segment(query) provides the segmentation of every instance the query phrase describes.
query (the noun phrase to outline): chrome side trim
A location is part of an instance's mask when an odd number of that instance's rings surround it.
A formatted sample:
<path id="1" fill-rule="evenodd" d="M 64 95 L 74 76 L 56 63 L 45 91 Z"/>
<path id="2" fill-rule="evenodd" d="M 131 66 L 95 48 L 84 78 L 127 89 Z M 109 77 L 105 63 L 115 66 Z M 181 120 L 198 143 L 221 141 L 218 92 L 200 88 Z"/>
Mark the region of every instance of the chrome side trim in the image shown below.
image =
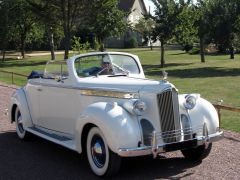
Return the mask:
<path id="1" fill-rule="evenodd" d="M 36 85 L 41 85 L 47 87 L 51 87 L 69 89 L 79 90 L 81 91 L 80 93 L 81 95 L 90 96 L 107 97 L 114 98 L 131 99 L 139 99 L 140 97 L 138 92 L 132 92 L 124 90 L 114 89 L 107 89 L 92 87 L 93 88 L 77 87 L 62 84 L 56 85 L 58 84 L 46 84 L 34 82 L 29 82 L 29 84 Z"/>
<path id="2" fill-rule="evenodd" d="M 108 97 L 115 98 L 132 99 L 138 99 L 139 97 L 140 96 L 136 93 L 127 93 L 118 91 L 102 90 L 89 89 L 87 90 L 81 90 L 81 95 L 89 96 L 93 96 Z"/>
<path id="3" fill-rule="evenodd" d="M 172 143 L 157 145 L 156 147 L 156 144 L 152 144 L 152 146 L 148 146 L 132 148 L 119 148 L 117 153 L 118 153 L 119 156 L 124 157 L 129 157 L 140 156 L 149 155 L 153 154 L 154 158 L 156 154 L 167 152 L 166 151 L 166 146 L 170 144 L 176 144 L 184 142 L 197 141 L 197 146 L 203 145 L 204 144 L 208 142 L 214 142 L 220 140 L 224 138 L 224 135 L 222 131 L 206 136 L 198 136 L 195 138 L 194 139 L 180 142 L 176 142 Z M 154 138 L 153 141 L 154 142 L 155 142 Z"/>

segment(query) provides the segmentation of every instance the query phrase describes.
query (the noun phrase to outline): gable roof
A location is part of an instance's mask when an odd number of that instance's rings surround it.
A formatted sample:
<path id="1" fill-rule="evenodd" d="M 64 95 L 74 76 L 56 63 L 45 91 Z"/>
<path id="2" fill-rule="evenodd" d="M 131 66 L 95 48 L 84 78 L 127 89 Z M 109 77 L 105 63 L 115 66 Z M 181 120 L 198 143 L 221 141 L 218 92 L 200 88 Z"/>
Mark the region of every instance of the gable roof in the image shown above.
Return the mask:
<path id="1" fill-rule="evenodd" d="M 133 6 L 133 5 L 135 1 L 136 0 L 120 0 L 119 4 L 119 8 L 122 10 L 128 12 L 126 11 L 130 11 Z"/>
<path id="2" fill-rule="evenodd" d="M 119 8 L 122 10 L 127 12 L 133 10 L 132 7 L 133 9 L 134 2 L 137 0 L 120 0 L 119 3 Z M 147 10 L 145 4 L 143 0 L 138 0 L 141 5 L 142 3 L 143 10 L 144 12 L 142 13 L 147 14 Z"/>

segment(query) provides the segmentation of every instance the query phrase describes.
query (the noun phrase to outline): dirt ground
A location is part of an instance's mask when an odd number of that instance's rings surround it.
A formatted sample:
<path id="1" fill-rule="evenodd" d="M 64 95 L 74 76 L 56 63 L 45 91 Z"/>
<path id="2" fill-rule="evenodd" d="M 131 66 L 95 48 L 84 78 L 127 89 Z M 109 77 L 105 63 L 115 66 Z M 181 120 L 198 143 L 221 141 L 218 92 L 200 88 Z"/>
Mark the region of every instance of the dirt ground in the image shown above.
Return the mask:
<path id="1" fill-rule="evenodd" d="M 74 152 L 52 143 L 36 137 L 29 141 L 22 141 L 17 138 L 14 125 L 8 122 L 7 117 L 4 113 L 11 95 L 15 90 L 14 86 L 8 87 L 5 85 L 0 83 L 0 180 L 17 179 L 54 179 L 58 180 L 65 179 L 99 179 L 90 172 L 87 161 L 85 157 Z M 227 131 L 225 131 L 225 138 L 222 140 L 213 144 L 212 150 L 209 156 L 200 163 L 193 163 L 185 160 L 179 151 L 165 154 L 156 159 L 150 158 L 152 157 L 124 159 L 120 173 L 113 179 L 188 179 L 236 179 L 236 180 L 240 179 L 240 134 Z"/>

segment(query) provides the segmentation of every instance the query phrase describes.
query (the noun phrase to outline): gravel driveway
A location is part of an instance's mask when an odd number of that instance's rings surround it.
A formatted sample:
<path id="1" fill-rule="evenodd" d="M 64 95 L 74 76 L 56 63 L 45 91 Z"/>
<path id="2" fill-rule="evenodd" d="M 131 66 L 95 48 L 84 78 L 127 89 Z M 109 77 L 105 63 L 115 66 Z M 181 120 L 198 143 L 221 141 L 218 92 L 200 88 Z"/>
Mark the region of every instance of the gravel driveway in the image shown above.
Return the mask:
<path id="1" fill-rule="evenodd" d="M 0 84 L 0 180 L 15 179 L 54 179 L 58 180 L 63 179 L 99 179 L 90 172 L 86 158 L 74 152 L 49 142 L 36 137 L 34 137 L 31 141 L 25 142 L 18 139 L 14 131 L 15 127 L 9 123 L 5 114 L 4 111 L 7 107 L 9 98 L 15 89 L 7 87 L 3 84 Z M 140 158 L 124 159 L 120 173 L 114 179 L 190 179 L 240 179 L 240 134 L 225 131 L 225 138 L 221 141 L 214 143 L 211 154 L 200 163 L 193 163 L 185 160 L 179 151 L 177 152 L 165 154 L 154 160 L 151 158 Z"/>

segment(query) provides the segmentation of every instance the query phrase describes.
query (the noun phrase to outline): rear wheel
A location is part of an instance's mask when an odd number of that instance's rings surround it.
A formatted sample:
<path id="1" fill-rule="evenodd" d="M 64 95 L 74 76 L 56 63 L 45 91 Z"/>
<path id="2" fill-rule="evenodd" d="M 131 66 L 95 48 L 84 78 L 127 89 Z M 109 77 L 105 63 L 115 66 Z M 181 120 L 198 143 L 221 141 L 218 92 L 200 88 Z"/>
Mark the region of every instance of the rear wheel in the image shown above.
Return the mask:
<path id="1" fill-rule="evenodd" d="M 121 157 L 116 154 L 109 149 L 107 143 L 106 139 L 101 131 L 98 127 L 95 127 L 91 128 L 88 134 L 86 146 L 86 150 L 89 164 L 92 170 L 96 175 L 101 176 L 112 176 L 118 172 L 120 168 L 121 162 Z"/>
<path id="2" fill-rule="evenodd" d="M 188 149 L 182 150 L 181 151 L 185 158 L 193 161 L 199 161 L 205 158 L 209 155 L 210 152 L 212 147 L 212 143 L 206 143 L 206 144 L 199 146 L 195 148 Z"/>
<path id="3" fill-rule="evenodd" d="M 16 130 L 17 134 L 20 139 L 28 139 L 29 135 L 28 131 L 27 133 L 26 130 L 24 128 L 23 123 L 23 119 L 20 109 L 17 107 L 15 111 L 15 120 Z"/>

